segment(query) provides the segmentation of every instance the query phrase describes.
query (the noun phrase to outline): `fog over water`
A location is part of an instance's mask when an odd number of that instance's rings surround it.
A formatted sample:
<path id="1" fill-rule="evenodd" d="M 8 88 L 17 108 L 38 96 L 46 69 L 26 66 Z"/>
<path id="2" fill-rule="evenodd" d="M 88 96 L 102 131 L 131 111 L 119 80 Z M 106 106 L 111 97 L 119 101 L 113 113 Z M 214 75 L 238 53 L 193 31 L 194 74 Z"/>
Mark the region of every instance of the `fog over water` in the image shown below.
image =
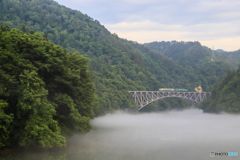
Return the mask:
<path id="1" fill-rule="evenodd" d="M 224 114 L 219 115 L 213 114 L 206 114 L 201 111 L 202 110 L 192 109 L 191 110 L 179 111 L 174 111 L 158 113 L 132 114 L 121 112 L 116 113 L 97 118 L 92 121 L 93 129 L 91 132 L 83 136 L 74 136 L 71 141 L 71 145 L 69 151 L 72 159 L 83 157 L 83 159 L 110 160 L 191 160 L 206 160 L 210 158 L 210 152 L 221 152 L 236 151 L 240 152 L 240 116 Z M 218 157 L 210 159 L 220 159 Z"/>
<path id="2" fill-rule="evenodd" d="M 208 114 L 204 113 L 200 110 L 194 109 L 179 111 L 173 111 L 157 113 L 138 113 L 134 114 L 122 112 L 118 112 L 93 119 L 92 123 L 93 129 L 88 133 L 84 135 L 76 135 L 71 138 L 67 150 L 57 156 L 52 154 L 50 159 L 48 154 L 39 156 L 34 155 L 25 157 L 42 157 L 42 159 L 83 160 L 198 160 L 221 159 L 229 159 L 225 157 L 221 158 L 220 157 L 210 158 L 210 152 L 222 152 L 235 151 L 240 152 L 240 115 L 218 114 Z M 240 157 L 236 158 L 228 158 L 231 159 L 239 159 Z"/>

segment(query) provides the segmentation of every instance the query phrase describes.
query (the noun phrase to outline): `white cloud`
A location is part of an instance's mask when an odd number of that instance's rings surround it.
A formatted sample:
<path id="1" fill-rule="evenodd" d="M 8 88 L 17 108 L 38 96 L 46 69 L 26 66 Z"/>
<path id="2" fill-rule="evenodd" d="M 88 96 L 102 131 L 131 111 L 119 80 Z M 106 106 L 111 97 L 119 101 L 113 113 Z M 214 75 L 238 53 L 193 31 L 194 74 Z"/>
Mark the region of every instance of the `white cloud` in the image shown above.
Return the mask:
<path id="1" fill-rule="evenodd" d="M 177 25 L 173 24 L 173 25 L 160 24 L 155 22 L 147 21 L 138 21 L 134 22 L 123 22 L 115 24 L 105 25 L 111 31 L 118 34 L 121 37 L 131 40 L 137 41 L 142 43 L 154 41 L 169 41 L 173 40 L 184 41 L 198 41 L 202 42 L 210 47 L 223 48 L 227 50 L 236 50 L 240 48 L 239 42 L 240 32 L 239 28 L 240 24 L 238 25 L 234 25 L 227 23 L 209 23 L 205 24 L 187 25 Z"/>
<path id="2" fill-rule="evenodd" d="M 155 41 L 160 40 L 187 40 L 187 32 L 184 31 L 184 27 L 180 25 L 171 25 L 159 24 L 154 22 L 148 21 L 142 21 L 138 22 L 122 22 L 117 24 L 107 25 L 106 26 L 109 30 L 113 32 L 118 34 L 119 36 L 127 39 L 136 41 L 144 43 L 145 42 Z"/>
<path id="3" fill-rule="evenodd" d="M 234 37 L 222 38 L 218 39 L 206 40 L 199 41 L 203 44 L 212 48 L 219 49 L 223 49 L 228 51 L 232 51 L 237 50 L 240 48 L 240 36 L 238 36 Z"/>
<path id="4" fill-rule="evenodd" d="M 233 9 L 239 6 L 240 5 L 240 1 L 238 0 L 200 0 L 202 1 L 198 1 L 198 6 L 202 8 L 204 10 L 218 9 L 219 10 L 226 10 Z"/>
<path id="5" fill-rule="evenodd" d="M 128 22 L 129 21 L 106 25 L 110 30 L 117 31 L 126 31 L 124 32 L 133 31 L 148 31 L 159 30 L 163 31 L 170 30 L 179 30 L 183 27 L 180 25 L 169 25 L 161 24 L 154 22 L 149 21 L 145 20 L 147 21 L 138 21 L 132 22 L 134 21 Z"/>
<path id="6" fill-rule="evenodd" d="M 236 21 L 240 22 L 240 11 L 230 11 L 226 12 L 221 12 L 215 15 L 215 18 L 220 19 L 223 21 L 229 21 L 227 22 L 232 21 Z"/>
<path id="7" fill-rule="evenodd" d="M 240 34 L 240 0 L 55 0 L 60 3 L 66 5 L 71 8 L 79 10 L 89 15 L 93 18 L 98 20 L 106 26 L 111 32 L 115 32 L 121 37 L 140 42 L 168 40 L 200 41 L 207 45 L 228 50 L 235 50 L 240 48 L 239 38 Z"/>
<path id="8" fill-rule="evenodd" d="M 149 31 L 150 32 L 154 31 L 169 32 L 181 32 L 188 33 L 189 37 L 193 36 L 197 38 L 205 38 L 209 39 L 219 37 L 233 36 L 240 35 L 240 28 L 237 26 L 240 26 L 240 23 L 236 22 L 238 25 L 233 25 L 230 23 L 226 23 L 224 22 L 220 23 L 216 23 L 196 24 L 190 25 L 170 24 L 163 24 L 155 22 L 147 21 L 125 21 L 127 22 L 122 22 L 114 24 L 107 24 L 106 26 L 110 31 L 118 33 L 119 32 L 133 32 L 131 31 L 138 32 L 145 32 Z"/>
<path id="9" fill-rule="evenodd" d="M 121 0 L 125 3 L 129 3 L 136 4 L 147 4 L 155 2 L 157 2 L 157 0 Z"/>

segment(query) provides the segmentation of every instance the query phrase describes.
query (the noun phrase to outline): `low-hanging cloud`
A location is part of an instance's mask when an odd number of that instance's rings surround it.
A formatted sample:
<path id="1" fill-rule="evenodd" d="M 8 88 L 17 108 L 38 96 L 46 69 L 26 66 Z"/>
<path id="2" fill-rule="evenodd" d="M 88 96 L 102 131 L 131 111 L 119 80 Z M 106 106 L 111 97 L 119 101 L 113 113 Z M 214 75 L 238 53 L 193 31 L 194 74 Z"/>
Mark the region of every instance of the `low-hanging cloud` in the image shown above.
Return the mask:
<path id="1" fill-rule="evenodd" d="M 154 160 L 160 159 L 169 160 L 194 160 L 201 160 L 210 159 L 210 152 L 218 152 L 239 151 L 240 144 L 239 127 L 239 123 L 240 117 L 236 115 L 221 114 L 219 115 L 202 113 L 202 111 L 195 109 L 180 111 L 173 111 L 158 113 L 130 114 L 121 112 L 112 114 L 97 118 L 92 121 L 93 130 L 85 135 L 77 135 L 72 138 L 71 141 L 69 150 L 70 154 L 81 159 L 116 160 L 147 160 L 145 159 Z M 226 160 L 229 159 L 225 157 Z"/>
<path id="2" fill-rule="evenodd" d="M 221 159 L 228 160 L 238 159 L 240 155 L 237 157 L 210 157 L 210 152 L 230 152 L 234 151 L 240 153 L 240 123 L 239 125 L 240 115 L 222 114 L 210 114 L 204 113 L 200 110 L 196 109 L 187 109 L 189 110 L 177 111 L 168 111 L 156 113 L 128 113 L 120 111 L 115 113 L 108 114 L 104 116 L 96 118 L 91 122 L 92 129 L 90 132 L 83 134 L 77 134 L 70 138 L 67 148 L 59 152 L 43 152 L 30 152 L 22 153 L 17 156 L 14 154 L 17 159 L 32 160 L 50 160 L 54 159 L 69 160 L 211 160 L 217 160 Z"/>

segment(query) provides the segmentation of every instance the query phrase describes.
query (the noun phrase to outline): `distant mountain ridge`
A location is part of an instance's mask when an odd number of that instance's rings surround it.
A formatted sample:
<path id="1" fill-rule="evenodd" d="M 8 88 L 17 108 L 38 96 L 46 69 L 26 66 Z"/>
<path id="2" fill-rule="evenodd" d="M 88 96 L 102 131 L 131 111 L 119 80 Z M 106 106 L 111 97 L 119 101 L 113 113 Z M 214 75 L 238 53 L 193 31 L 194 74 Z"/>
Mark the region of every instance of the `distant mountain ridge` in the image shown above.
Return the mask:
<path id="1" fill-rule="evenodd" d="M 227 63 L 229 65 L 233 67 L 238 67 L 236 66 L 240 64 L 240 50 L 229 52 L 222 50 L 213 50 L 205 46 L 202 46 L 198 41 L 192 42 L 183 42 L 171 41 L 167 42 L 163 41 L 161 42 L 157 42 L 145 43 L 144 46 L 148 48 L 154 52 L 157 53 L 164 55 L 170 58 L 171 59 L 176 60 L 181 62 L 183 61 L 185 62 L 195 60 L 199 60 L 219 62 Z M 202 58 L 204 57 L 205 59 Z"/>

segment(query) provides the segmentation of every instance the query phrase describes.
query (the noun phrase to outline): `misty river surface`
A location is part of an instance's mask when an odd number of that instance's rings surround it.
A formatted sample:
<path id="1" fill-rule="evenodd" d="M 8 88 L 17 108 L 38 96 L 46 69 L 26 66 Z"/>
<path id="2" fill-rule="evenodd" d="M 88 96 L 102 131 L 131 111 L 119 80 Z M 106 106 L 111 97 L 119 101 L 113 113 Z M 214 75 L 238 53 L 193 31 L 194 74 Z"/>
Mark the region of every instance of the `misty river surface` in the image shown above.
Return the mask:
<path id="1" fill-rule="evenodd" d="M 155 113 L 138 113 L 134 114 L 122 112 L 118 112 L 95 118 L 91 123 L 93 128 L 89 133 L 82 135 L 76 135 L 72 137 L 69 143 L 69 147 L 62 153 L 46 153 L 42 155 L 26 153 L 19 156 L 19 159 L 30 159 L 53 160 L 57 159 L 64 160 L 198 160 L 221 159 L 239 159 L 239 156 L 235 158 L 219 157 L 210 157 L 210 152 L 224 152 L 233 151 L 240 152 L 240 115 L 218 114 L 209 114 L 203 113 L 201 110 L 193 109 L 181 111 L 174 111 Z"/>

